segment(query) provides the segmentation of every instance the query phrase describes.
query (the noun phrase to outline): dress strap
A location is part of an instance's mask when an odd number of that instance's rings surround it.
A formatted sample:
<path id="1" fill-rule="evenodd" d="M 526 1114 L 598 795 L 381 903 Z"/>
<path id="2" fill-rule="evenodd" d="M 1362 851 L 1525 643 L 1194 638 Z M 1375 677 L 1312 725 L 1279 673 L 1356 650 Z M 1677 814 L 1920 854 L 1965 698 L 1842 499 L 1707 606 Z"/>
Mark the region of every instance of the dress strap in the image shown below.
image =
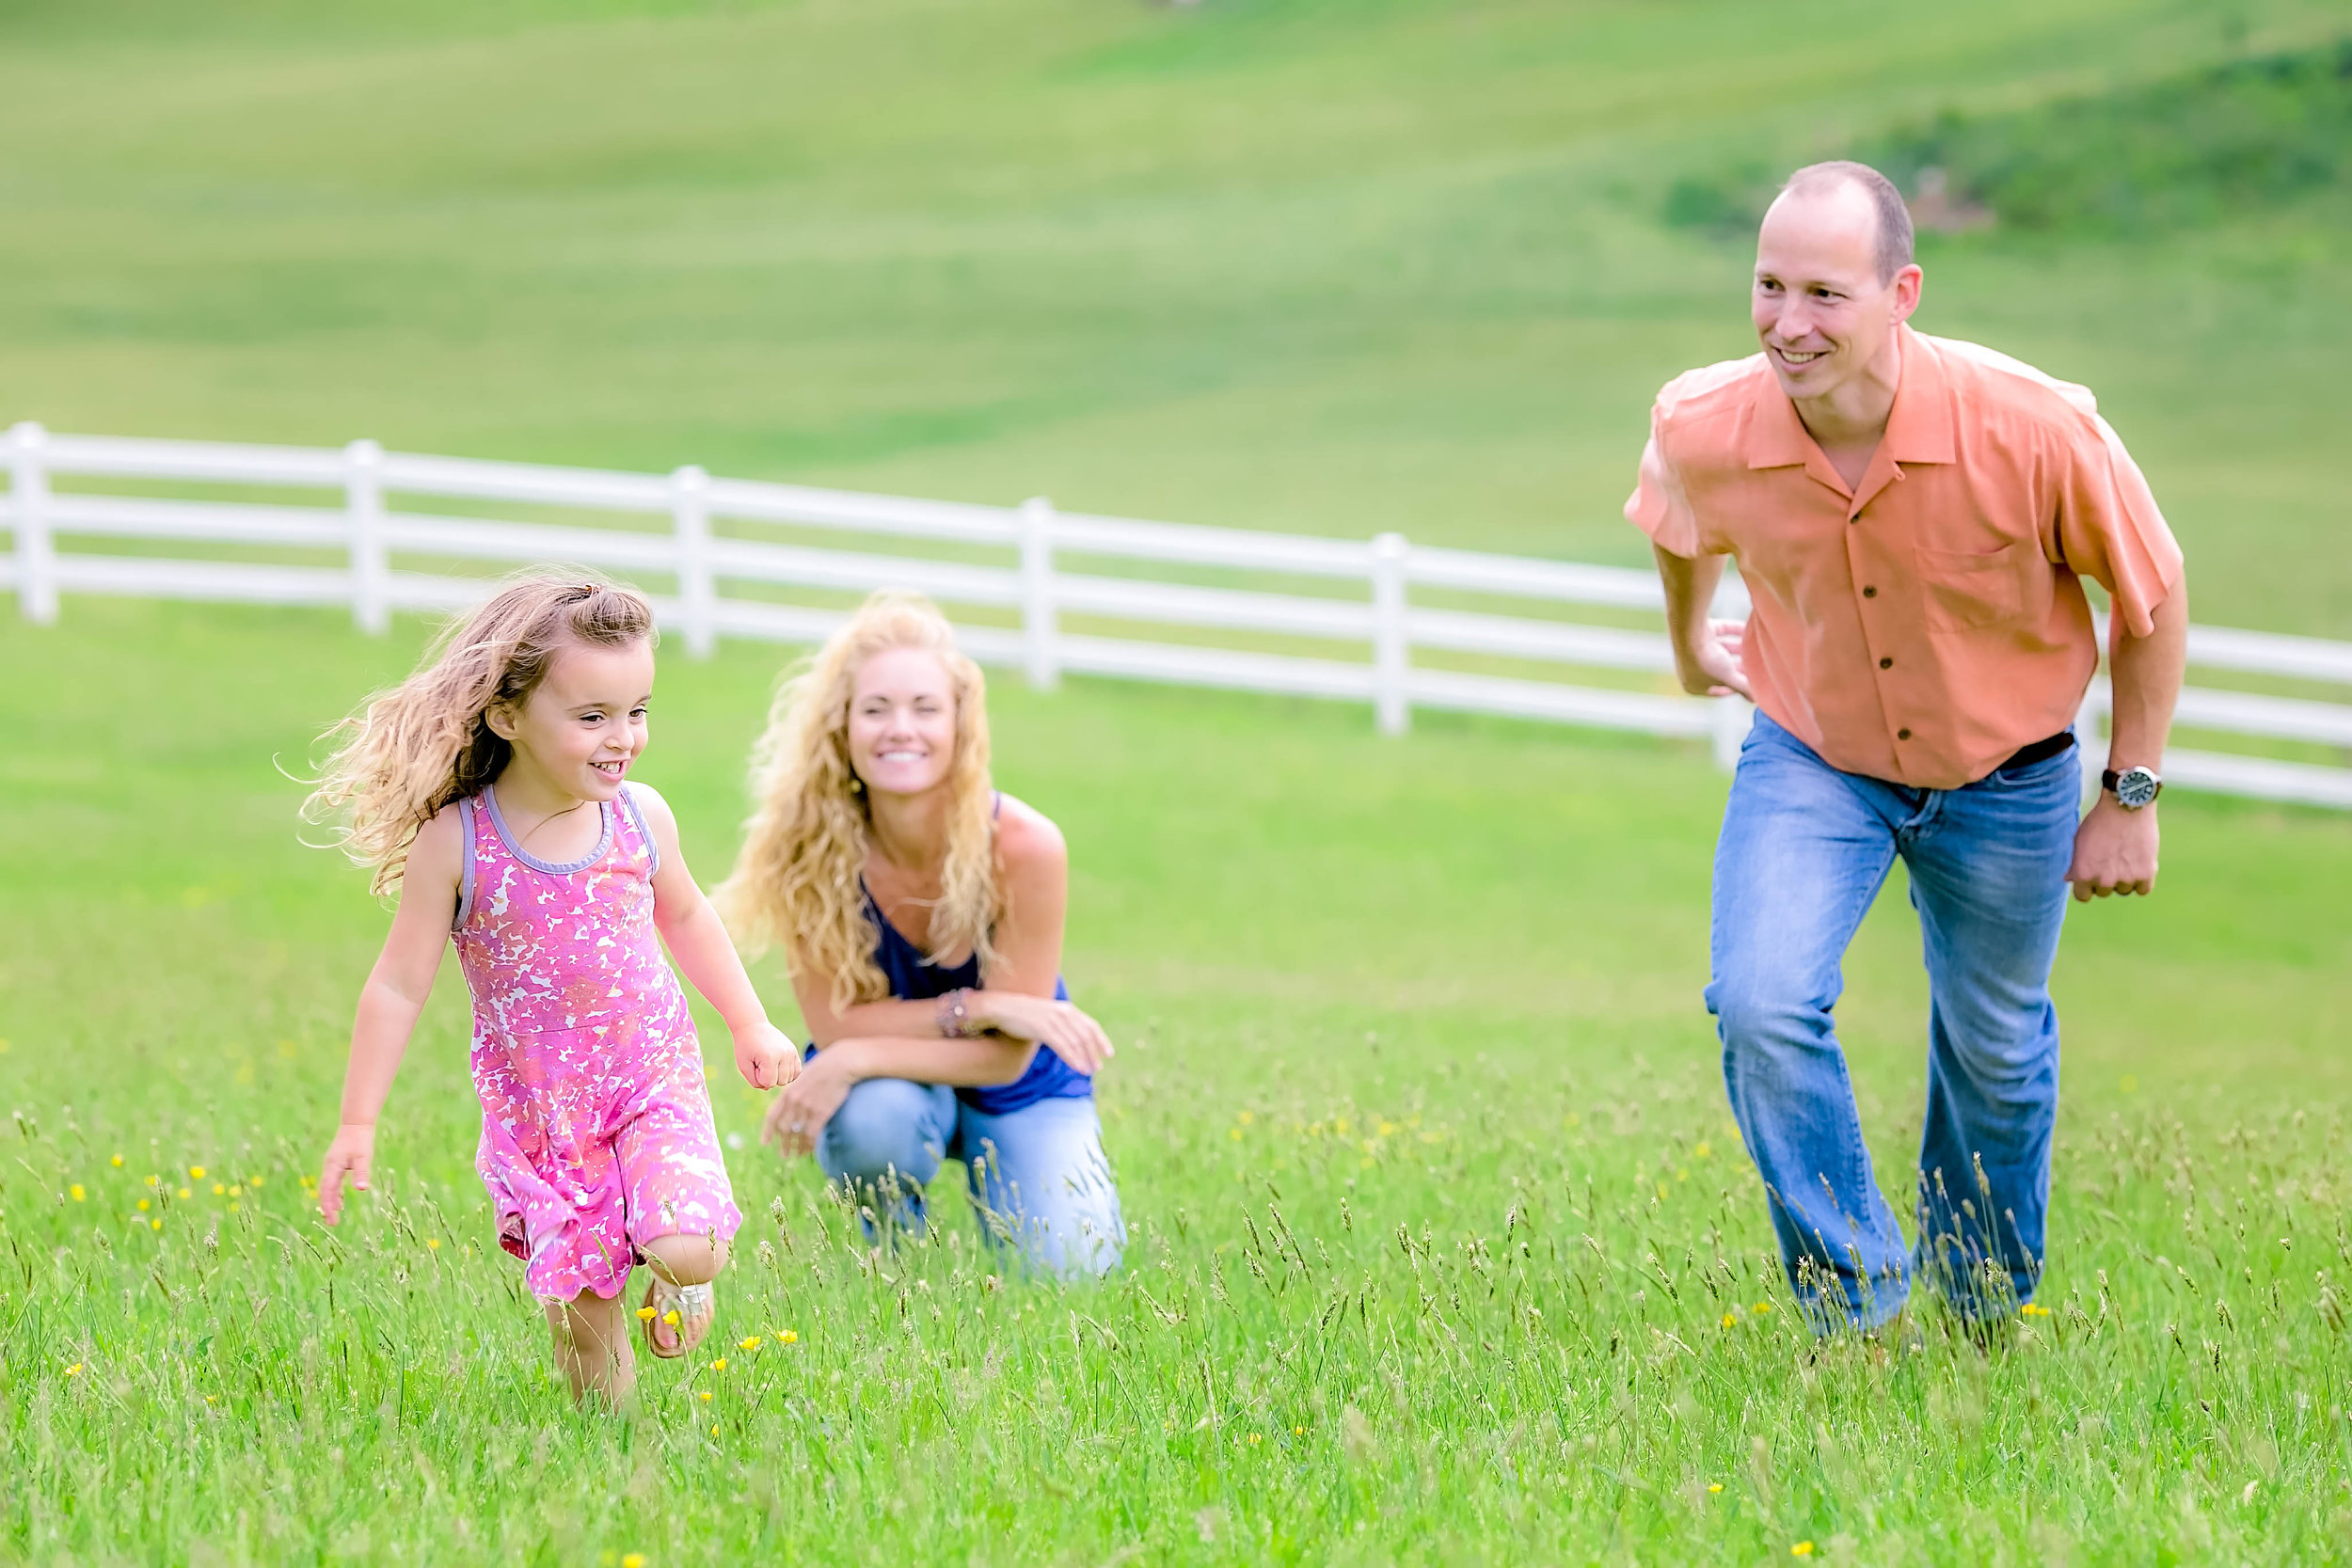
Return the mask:
<path id="1" fill-rule="evenodd" d="M 461 871 L 460 896 L 452 928 L 453 932 L 463 927 L 473 910 L 476 889 L 477 830 L 475 816 L 475 801 L 471 797 L 459 800 L 459 820 L 461 834 Z"/>
<path id="2" fill-rule="evenodd" d="M 659 874 L 660 863 L 659 846 L 650 832 L 636 797 L 633 785 L 625 782 L 618 792 L 628 818 L 644 845 L 649 862 L 647 877 Z"/>

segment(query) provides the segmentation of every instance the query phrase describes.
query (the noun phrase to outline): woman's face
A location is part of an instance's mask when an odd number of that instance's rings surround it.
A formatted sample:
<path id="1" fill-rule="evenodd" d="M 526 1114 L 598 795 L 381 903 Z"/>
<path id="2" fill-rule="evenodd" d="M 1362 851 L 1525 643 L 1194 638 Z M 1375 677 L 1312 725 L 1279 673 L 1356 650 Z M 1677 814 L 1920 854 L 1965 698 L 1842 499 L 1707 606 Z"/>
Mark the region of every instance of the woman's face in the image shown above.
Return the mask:
<path id="1" fill-rule="evenodd" d="M 947 779 L 955 757 L 957 715 L 952 679 L 941 658 L 927 650 L 898 647 L 874 655 L 855 673 L 847 735 L 852 768 L 870 792 L 913 796 L 935 788 Z"/>

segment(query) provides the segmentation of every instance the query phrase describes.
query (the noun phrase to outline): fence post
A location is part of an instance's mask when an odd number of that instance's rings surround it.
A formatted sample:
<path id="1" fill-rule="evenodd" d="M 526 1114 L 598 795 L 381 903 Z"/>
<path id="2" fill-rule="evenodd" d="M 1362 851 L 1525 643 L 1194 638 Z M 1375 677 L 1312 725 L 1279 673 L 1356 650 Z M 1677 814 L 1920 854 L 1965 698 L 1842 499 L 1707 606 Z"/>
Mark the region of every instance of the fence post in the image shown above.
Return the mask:
<path id="1" fill-rule="evenodd" d="M 354 624 L 363 634 L 381 635 L 389 628 L 388 550 L 384 535 L 383 450 L 375 440 L 361 438 L 348 443 L 343 451 L 348 532 L 349 571 Z"/>
<path id="2" fill-rule="evenodd" d="M 1734 695 L 1705 700 L 1709 703 L 1709 736 L 1712 758 L 1719 769 L 1728 772 L 1736 769 L 1742 743 L 1753 722 L 1754 707 L 1746 699 Z"/>
<path id="3" fill-rule="evenodd" d="M 1405 535 L 1386 531 L 1372 540 L 1372 583 L 1374 620 L 1375 717 L 1380 733 L 1396 736 L 1409 728 L 1407 595 L 1406 570 L 1409 546 Z"/>
<path id="4" fill-rule="evenodd" d="M 1040 496 L 1024 501 L 1018 511 L 1020 560 L 1019 568 L 1025 673 L 1031 687 L 1041 690 L 1056 690 L 1059 683 L 1057 654 L 1058 627 L 1054 588 L 1053 503 Z"/>
<path id="5" fill-rule="evenodd" d="M 58 611 L 54 539 L 51 531 L 49 475 L 44 462 L 47 431 L 37 421 L 20 421 L 8 434 L 11 480 L 11 507 L 19 570 L 18 594 L 21 614 L 38 625 L 55 624 Z"/>
<path id="6" fill-rule="evenodd" d="M 715 592 L 710 557 L 710 534 L 707 512 L 708 475 L 700 466 L 689 465 L 675 468 L 671 476 L 672 507 L 677 552 L 676 577 L 688 654 L 696 658 L 707 658 L 715 649 Z"/>

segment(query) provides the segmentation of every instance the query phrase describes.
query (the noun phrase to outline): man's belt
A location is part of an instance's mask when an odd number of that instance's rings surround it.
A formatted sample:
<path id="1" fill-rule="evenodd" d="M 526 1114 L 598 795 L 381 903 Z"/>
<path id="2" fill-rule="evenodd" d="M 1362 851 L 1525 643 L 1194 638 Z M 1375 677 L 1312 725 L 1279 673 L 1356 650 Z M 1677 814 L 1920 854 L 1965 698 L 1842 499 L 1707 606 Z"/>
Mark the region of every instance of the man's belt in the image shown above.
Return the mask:
<path id="1" fill-rule="evenodd" d="M 2074 734 L 2069 729 L 2032 743 L 2018 750 L 1995 768 L 1996 772 L 2026 767 L 2060 754 L 2076 744 Z"/>

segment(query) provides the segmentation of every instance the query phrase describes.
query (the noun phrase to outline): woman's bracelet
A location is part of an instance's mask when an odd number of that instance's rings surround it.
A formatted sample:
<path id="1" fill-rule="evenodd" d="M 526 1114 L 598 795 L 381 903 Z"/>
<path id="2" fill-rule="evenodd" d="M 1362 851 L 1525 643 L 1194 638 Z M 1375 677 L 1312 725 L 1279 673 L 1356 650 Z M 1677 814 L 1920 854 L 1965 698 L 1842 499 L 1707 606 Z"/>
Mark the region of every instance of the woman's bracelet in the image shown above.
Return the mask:
<path id="1" fill-rule="evenodd" d="M 980 1032 L 974 1024 L 968 1003 L 969 990 L 959 989 L 939 996 L 935 1017 L 936 1026 L 942 1037 L 954 1038 L 969 1037 Z"/>

